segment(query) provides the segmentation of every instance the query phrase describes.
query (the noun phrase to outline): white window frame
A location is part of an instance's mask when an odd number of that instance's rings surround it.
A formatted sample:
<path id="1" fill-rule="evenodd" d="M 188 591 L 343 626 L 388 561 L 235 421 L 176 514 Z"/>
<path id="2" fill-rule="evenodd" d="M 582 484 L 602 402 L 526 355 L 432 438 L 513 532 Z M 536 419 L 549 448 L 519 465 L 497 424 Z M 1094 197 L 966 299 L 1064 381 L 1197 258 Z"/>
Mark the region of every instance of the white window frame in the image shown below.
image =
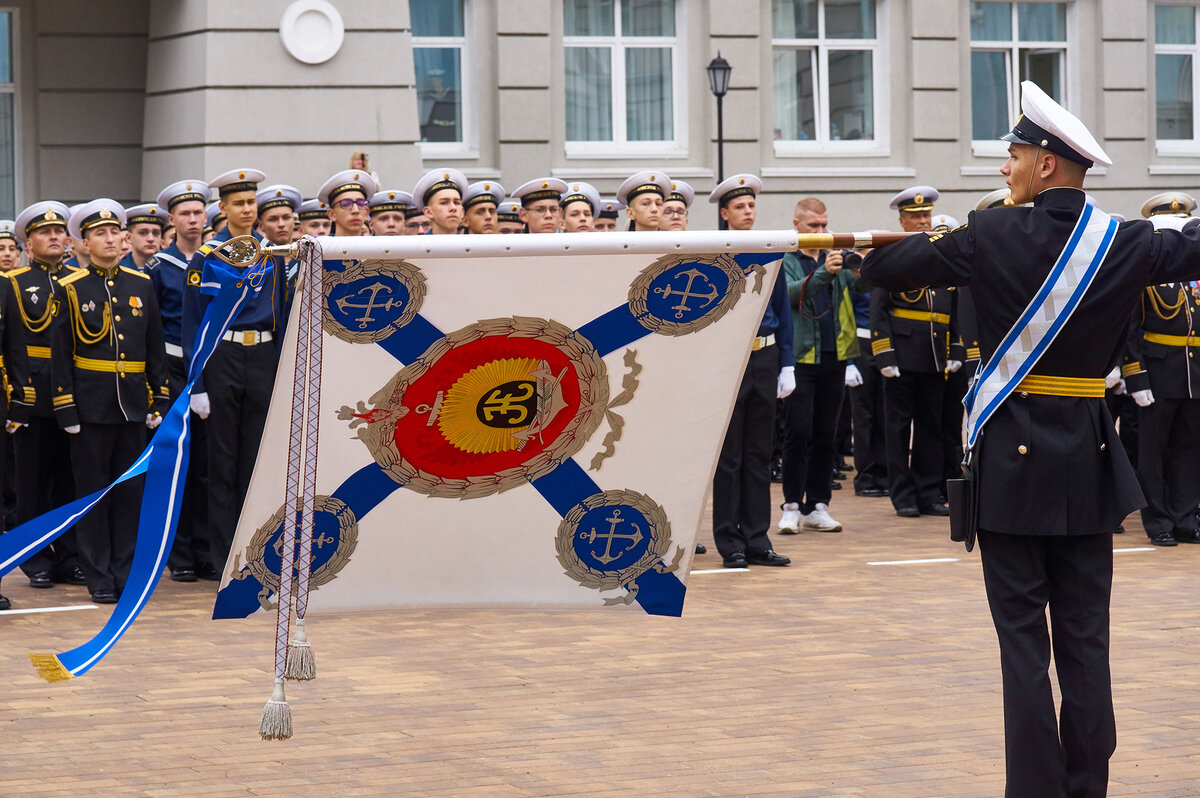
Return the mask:
<path id="1" fill-rule="evenodd" d="M 688 158 L 687 137 L 687 48 L 682 43 L 686 36 L 686 0 L 674 0 L 675 16 L 675 36 L 669 37 L 622 36 L 621 31 L 621 0 L 614 0 L 614 36 L 563 36 L 562 48 L 575 47 L 609 48 L 611 61 L 613 141 L 584 141 L 566 140 L 564 148 L 566 158 L 613 159 L 637 157 Z M 673 139 L 661 141 L 627 141 L 625 52 L 627 47 L 669 48 L 671 53 L 673 109 L 672 127 L 674 134 Z"/>
<path id="2" fill-rule="evenodd" d="M 775 38 L 772 29 L 771 50 L 772 76 L 769 90 L 772 104 L 768 135 L 772 138 L 776 157 L 825 157 L 846 155 L 863 156 L 890 156 L 890 126 L 888 96 L 890 81 L 887 65 L 888 54 L 887 43 L 887 0 L 876 0 L 876 37 L 872 39 L 825 38 L 825 0 L 820 0 L 818 7 L 818 38 Z M 828 52 L 840 50 L 872 51 L 872 95 L 875 139 L 829 140 Z M 815 49 L 817 58 L 815 120 L 817 138 L 813 140 L 774 140 L 775 119 L 774 98 L 774 55 L 777 49 L 802 49 Z"/>
<path id="3" fill-rule="evenodd" d="M 20 9 L 13 6 L 0 6 L 0 12 L 10 13 L 10 73 L 11 83 L 0 83 L 0 93 L 8 93 L 12 95 L 12 125 L 13 161 L 12 165 L 13 183 L 13 219 L 21 209 L 20 198 L 22 191 L 23 172 L 22 165 L 23 159 L 21 155 L 22 105 L 20 88 L 21 54 L 21 46 L 20 42 L 21 30 Z"/>
<path id="4" fill-rule="evenodd" d="M 474 39 L 473 10 L 473 0 L 462 0 L 463 35 L 459 37 L 423 37 L 412 34 L 412 48 L 414 52 L 419 49 L 437 49 L 458 48 L 460 56 L 460 93 L 462 132 L 462 142 L 418 142 L 422 159 L 470 158 L 479 156 L 476 91 L 474 76 L 475 68 L 474 53 L 476 48 L 467 45 Z M 414 83 L 417 78 L 414 57 Z M 418 106 L 420 101 L 418 85 Z"/>
<path id="5" fill-rule="evenodd" d="M 1068 0 L 1030 0 L 1036 2 L 1055 2 L 1066 7 L 1066 42 L 1023 41 L 1019 38 L 1018 7 L 1021 0 L 1003 0 L 1011 4 L 1011 23 L 1012 37 L 1011 41 L 991 40 L 970 40 L 970 54 L 977 51 L 996 52 L 1006 52 L 1009 57 L 1007 81 L 1007 97 L 1010 119 L 1014 124 L 1020 113 L 1020 51 L 1024 49 L 1053 49 L 1062 51 L 1062 105 L 1070 110 L 1072 97 L 1076 94 L 1073 78 L 1074 71 L 1071 67 L 1071 46 L 1074 30 L 1073 14 L 1075 3 Z M 1007 157 L 1007 143 L 997 139 L 971 139 L 972 155 L 979 157 Z M 973 120 L 968 114 L 968 132 L 973 136 Z M 970 58 L 968 58 L 968 86 L 970 86 Z"/>
<path id="6" fill-rule="evenodd" d="M 1151 5 L 1150 36 L 1154 36 L 1155 21 L 1154 10 L 1157 6 L 1177 6 L 1192 8 L 1195 42 L 1191 44 L 1160 44 L 1154 41 L 1153 48 L 1152 85 L 1157 86 L 1157 55 L 1192 55 L 1192 71 L 1193 135 L 1191 139 L 1157 139 L 1157 95 L 1152 120 L 1156 154 L 1163 156 L 1200 156 L 1200 6 L 1194 3 L 1170 3 L 1155 1 Z"/>

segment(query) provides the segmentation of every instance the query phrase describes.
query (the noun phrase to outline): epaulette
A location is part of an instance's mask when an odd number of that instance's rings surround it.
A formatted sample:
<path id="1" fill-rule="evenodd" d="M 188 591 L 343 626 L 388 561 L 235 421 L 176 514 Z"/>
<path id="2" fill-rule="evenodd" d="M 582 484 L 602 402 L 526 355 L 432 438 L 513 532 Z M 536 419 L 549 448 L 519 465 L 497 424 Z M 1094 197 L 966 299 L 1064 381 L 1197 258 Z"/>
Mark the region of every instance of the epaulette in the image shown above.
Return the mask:
<path id="1" fill-rule="evenodd" d="M 202 255 L 206 256 L 210 254 L 215 250 L 208 243 L 201 245 L 198 251 Z"/>
<path id="2" fill-rule="evenodd" d="M 88 274 L 87 270 L 79 269 L 59 280 L 59 285 L 67 285 L 79 280 L 86 276 Z"/>
<path id="3" fill-rule="evenodd" d="M 11 270 L 5 273 L 8 277 L 12 278 L 30 271 L 31 267 L 27 266 L 23 266 L 16 269 Z"/>
<path id="4" fill-rule="evenodd" d="M 134 269 L 130 269 L 127 267 L 119 267 L 120 271 L 145 279 L 149 280 L 150 279 L 148 275 L 144 273 Z"/>

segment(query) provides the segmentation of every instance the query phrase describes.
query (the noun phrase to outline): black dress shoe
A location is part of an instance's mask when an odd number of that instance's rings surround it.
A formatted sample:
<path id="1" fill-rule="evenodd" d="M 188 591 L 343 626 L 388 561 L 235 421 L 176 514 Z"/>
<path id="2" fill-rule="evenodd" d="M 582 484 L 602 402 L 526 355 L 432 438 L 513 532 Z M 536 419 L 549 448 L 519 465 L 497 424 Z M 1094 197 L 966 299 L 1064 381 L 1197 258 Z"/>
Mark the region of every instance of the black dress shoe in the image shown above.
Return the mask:
<path id="1" fill-rule="evenodd" d="M 117 596 L 115 592 L 111 591 L 96 591 L 90 593 L 91 602 L 98 604 L 113 604 L 117 603 Z"/>
<path id="2" fill-rule="evenodd" d="M 1176 540 L 1171 532 L 1158 532 L 1148 536 L 1151 544 L 1156 546 L 1171 547 L 1178 545 Z"/>
<path id="3" fill-rule="evenodd" d="M 1178 543 L 1200 544 L 1200 530 L 1190 530 L 1190 531 L 1172 534 L 1173 536 Z"/>
<path id="4" fill-rule="evenodd" d="M 73 585 L 84 585 L 88 584 L 80 566 L 75 566 L 67 572 L 56 577 L 55 582 L 62 583 Z"/>
<path id="5" fill-rule="evenodd" d="M 197 577 L 195 572 L 193 569 L 185 568 L 179 568 L 171 571 L 170 577 L 172 581 L 181 582 L 197 582 Z"/>
<path id="6" fill-rule="evenodd" d="M 195 570 L 196 574 L 199 579 L 210 581 L 220 581 L 221 575 L 211 564 L 205 563 L 198 566 Z"/>
<path id="7" fill-rule="evenodd" d="M 54 582 L 50 570 L 43 570 L 30 575 L 28 579 L 30 587 L 35 588 L 42 589 L 53 588 Z"/>
<path id="8" fill-rule="evenodd" d="M 882 497 L 887 495 L 887 491 L 885 489 L 877 488 L 867 488 L 863 489 L 855 489 L 855 496 L 872 497 Z"/>
<path id="9" fill-rule="evenodd" d="M 7 610 L 11 608 L 11 601 L 6 597 L 0 594 L 0 611 Z"/>
<path id="10" fill-rule="evenodd" d="M 1123 525 L 1119 525 L 1117 529 L 1118 530 L 1115 530 L 1114 534 L 1124 534 L 1126 530 L 1125 529 Z"/>
<path id="11" fill-rule="evenodd" d="M 943 503 L 939 502 L 927 508 L 920 508 L 919 512 L 926 515 L 941 516 L 950 516 L 950 509 Z"/>
<path id="12" fill-rule="evenodd" d="M 703 544 L 697 543 L 695 547 L 695 554 L 699 555 L 707 553 L 707 547 Z"/>
<path id="13" fill-rule="evenodd" d="M 907 506 L 896 509 L 896 514 L 901 517 L 908 518 L 919 518 L 921 513 L 918 508 L 914 506 Z"/>
<path id="14" fill-rule="evenodd" d="M 784 566 L 789 565 L 791 561 L 788 557 L 777 554 L 769 549 L 762 552 L 750 553 L 746 556 L 746 561 L 752 565 L 777 566 Z"/>
<path id="15" fill-rule="evenodd" d="M 745 554 L 741 552 L 735 552 L 723 559 L 723 568 L 746 568 L 748 564 Z"/>
<path id="16" fill-rule="evenodd" d="M 834 481 L 830 485 L 830 490 L 841 490 L 842 486 L 840 482 Z"/>

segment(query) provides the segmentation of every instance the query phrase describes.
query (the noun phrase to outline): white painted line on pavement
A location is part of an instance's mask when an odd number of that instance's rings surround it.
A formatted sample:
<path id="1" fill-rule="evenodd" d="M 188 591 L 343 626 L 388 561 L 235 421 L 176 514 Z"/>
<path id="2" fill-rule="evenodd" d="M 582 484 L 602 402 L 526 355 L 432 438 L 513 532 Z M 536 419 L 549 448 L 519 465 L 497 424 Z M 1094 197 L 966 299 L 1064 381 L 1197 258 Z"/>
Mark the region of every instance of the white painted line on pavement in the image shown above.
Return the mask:
<path id="1" fill-rule="evenodd" d="M 719 569 L 693 570 L 689 573 L 693 575 L 698 574 L 717 574 L 724 573 L 749 572 L 750 568 L 721 568 Z"/>
<path id="2" fill-rule="evenodd" d="M 1138 552 L 1153 551 L 1156 549 L 1153 546 L 1149 547 L 1120 548 L 1113 548 L 1114 553 L 1123 552 Z"/>
<path id="3" fill-rule="evenodd" d="M 84 605 L 78 605 L 40 608 L 16 609 L 12 609 L 4 611 L 0 611 L 0 618 L 11 615 L 40 613 L 61 612 L 81 610 L 99 609 L 98 605 L 92 604 L 86 604 Z"/>
<path id="4" fill-rule="evenodd" d="M 890 561 L 870 561 L 866 564 L 875 566 L 884 565 L 895 565 L 918 564 L 937 563 L 958 562 L 960 558 L 931 558 L 927 559 L 918 559 Z"/>

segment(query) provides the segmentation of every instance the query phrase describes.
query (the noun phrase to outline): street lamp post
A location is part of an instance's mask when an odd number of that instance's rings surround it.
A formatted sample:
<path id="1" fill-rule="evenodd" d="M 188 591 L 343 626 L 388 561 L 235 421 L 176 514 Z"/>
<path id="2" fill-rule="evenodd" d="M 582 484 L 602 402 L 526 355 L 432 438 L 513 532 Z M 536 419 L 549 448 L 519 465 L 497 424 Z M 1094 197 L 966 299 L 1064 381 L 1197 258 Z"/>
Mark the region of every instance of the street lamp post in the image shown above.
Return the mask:
<path id="1" fill-rule="evenodd" d="M 720 183 L 724 178 L 723 155 L 723 98 L 728 89 L 731 70 L 731 66 L 719 53 L 707 66 L 707 72 L 711 90 L 717 101 L 717 135 L 718 157 L 718 173 L 717 182 Z"/>

